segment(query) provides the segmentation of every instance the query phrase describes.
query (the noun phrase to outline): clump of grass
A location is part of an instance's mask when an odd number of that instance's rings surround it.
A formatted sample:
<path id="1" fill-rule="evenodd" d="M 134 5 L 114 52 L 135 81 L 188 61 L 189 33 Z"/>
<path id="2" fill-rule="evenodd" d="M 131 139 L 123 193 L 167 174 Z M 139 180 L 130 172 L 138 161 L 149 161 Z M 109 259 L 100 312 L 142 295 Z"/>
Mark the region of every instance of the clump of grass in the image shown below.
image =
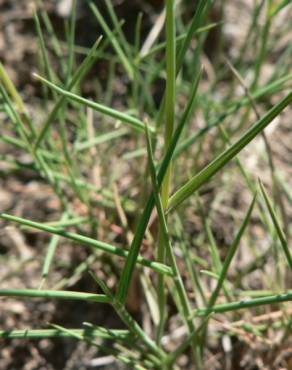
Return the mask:
<path id="1" fill-rule="evenodd" d="M 0 289 L 0 296 L 89 301 L 96 305 L 103 304 L 111 305 L 126 326 L 126 330 L 109 329 L 85 323 L 83 328 L 67 328 L 54 324 L 44 329 L 45 323 L 40 323 L 40 329 L 0 331 L 0 338 L 37 338 L 72 337 L 97 347 L 98 351 L 111 355 L 131 368 L 140 369 L 175 369 L 181 356 L 191 349 L 192 361 L 198 370 L 204 368 L 205 351 L 209 342 L 209 328 L 215 315 L 233 311 L 235 317 L 243 310 L 291 301 L 292 295 L 284 281 L 279 282 L 277 293 L 269 287 L 255 297 L 245 290 L 240 277 L 230 281 L 229 272 L 239 248 L 251 239 L 247 236 L 256 207 L 258 211 L 256 215 L 265 225 L 267 233 L 276 247 L 280 246 L 283 253 L 275 253 L 275 264 L 282 267 L 283 257 L 287 262 L 285 269 L 292 270 L 292 260 L 288 242 L 289 227 L 284 208 L 275 203 L 280 197 L 270 197 L 262 182 L 257 185 L 257 177 L 250 173 L 239 155 L 292 102 L 292 92 L 288 91 L 292 75 L 277 69 L 265 85 L 260 84 L 261 71 L 268 54 L 270 29 L 275 18 L 290 2 L 283 1 L 276 7 L 269 1 L 264 27 L 259 31 L 258 19 L 263 9 L 259 6 L 255 8 L 242 50 L 234 65 L 228 64 L 246 94 L 234 99 L 235 83 L 230 83 L 226 96 L 222 96 L 220 103 L 216 102 L 213 93 L 226 74 L 226 62 L 219 63 L 215 81 L 206 93 L 201 91 L 201 84 L 205 77 L 201 64 L 204 57 L 204 45 L 208 32 L 219 25 L 209 22 L 209 15 L 214 5 L 212 1 L 199 1 L 188 23 L 184 21 L 182 4 L 173 0 L 165 0 L 165 40 L 161 43 L 158 34 L 147 51 L 140 45 L 142 17 L 137 18 L 135 43 L 128 42 L 111 0 L 104 0 L 111 25 L 92 0 L 87 3 L 103 32 L 81 62 L 77 58 L 78 48 L 75 42 L 76 26 L 76 2 L 73 2 L 72 13 L 67 24 L 67 40 L 66 51 L 56 35 L 48 15 L 42 5 L 36 10 L 34 17 L 40 49 L 40 71 L 33 76 L 43 85 L 44 107 L 49 110 L 44 122 L 40 123 L 30 116 L 20 95 L 10 78 L 4 66 L 0 63 L 0 78 L 1 108 L 9 120 L 12 134 L 0 136 L 1 141 L 30 154 L 32 167 L 51 187 L 61 202 L 61 219 L 51 224 L 26 219 L 1 212 L 0 219 L 45 232 L 51 236 L 45 256 L 38 289 Z M 242 217 L 237 218 L 238 229 L 224 257 L 212 229 L 212 221 L 204 211 L 202 192 L 214 177 L 214 191 L 220 193 L 219 173 L 228 174 L 233 161 L 239 170 L 252 201 Z M 66 281 L 62 282 L 62 289 L 46 289 L 53 271 L 61 237 L 89 249 L 89 258 L 78 267 L 76 274 L 88 271 L 103 294 L 66 290 Z M 132 199 L 131 189 L 120 196 L 111 185 L 122 179 L 123 173 L 112 174 L 106 172 L 111 158 L 100 149 L 100 145 L 108 145 L 110 155 L 115 156 L 114 149 L 121 140 L 134 143 L 136 150 L 128 155 L 138 162 L 139 177 L 135 185 L 139 187 L 142 196 Z M 110 72 L 105 97 L 99 96 L 96 101 L 82 95 L 82 83 L 99 58 L 108 60 Z M 144 299 L 140 304 L 148 307 L 151 320 L 151 333 L 129 313 L 127 300 L 134 279 L 139 280 L 145 288 Z M 107 240 L 99 240 L 96 230 L 104 226 L 93 211 L 97 205 L 105 211 L 111 220 L 120 219 L 126 235 L 124 244 Z M 89 266 L 104 254 L 108 255 L 109 262 L 117 267 L 114 292 Z M 130 96 L 124 97 L 124 110 L 115 109 L 114 70 L 117 66 L 123 70 Z M 196 247 L 191 241 L 184 226 L 190 208 L 201 214 L 204 224 Z M 169 335 L 169 320 L 176 314 L 186 329 L 184 338 L 179 340 L 174 351 L 170 351 L 164 339 Z M 189 172 L 189 157 L 196 156 L 194 162 L 200 163 L 203 145 L 211 130 L 217 129 L 214 153 L 208 153 L 209 163 Z M 253 38 L 260 44 L 250 88 L 244 82 L 246 54 Z M 269 145 L 266 145 L 266 156 L 272 169 L 270 176 L 277 192 L 285 191 L 286 185 L 279 182 Z M 99 164 L 104 172 L 102 181 L 90 182 L 90 171 L 95 161 L 91 153 L 101 158 Z M 152 95 L 153 84 L 162 77 L 165 81 L 165 90 L 157 107 Z M 52 56 L 47 47 L 47 33 L 54 53 L 60 61 L 59 71 L 53 69 Z M 193 120 L 199 112 L 205 117 L 205 126 L 193 130 Z M 7 156 L 5 160 L 12 170 L 21 169 L 24 165 Z M 78 214 L 71 200 L 76 199 L 86 208 L 86 216 Z M 100 119 L 102 128 L 92 127 L 91 117 L 94 110 Z M 73 142 L 69 140 L 67 123 L 70 119 L 73 123 L 75 133 Z M 153 250 L 144 257 L 141 247 L 146 238 Z M 156 210 L 158 229 L 153 232 L 148 225 Z M 251 110 L 256 110 L 257 119 L 247 128 Z M 280 92 L 282 96 L 275 104 L 270 105 L 270 97 Z M 266 110 L 263 114 L 258 113 L 257 104 L 262 104 Z M 111 345 L 98 343 L 96 338 L 112 341 Z M 128 222 L 128 214 L 135 219 L 133 230 Z M 260 336 L 262 332 L 251 324 L 250 330 Z M 66 230 L 77 226 L 77 232 Z M 184 104 L 179 104 L 180 97 L 184 97 Z M 264 256 L 260 256 L 258 262 L 264 261 Z"/>

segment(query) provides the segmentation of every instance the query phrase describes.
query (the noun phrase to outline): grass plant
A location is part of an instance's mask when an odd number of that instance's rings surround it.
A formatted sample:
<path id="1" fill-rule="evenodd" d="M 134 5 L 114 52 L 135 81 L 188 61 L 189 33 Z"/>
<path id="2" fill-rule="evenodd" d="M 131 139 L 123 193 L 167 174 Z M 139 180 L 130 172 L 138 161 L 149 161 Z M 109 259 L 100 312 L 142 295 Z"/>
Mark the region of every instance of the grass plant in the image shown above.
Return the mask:
<path id="1" fill-rule="evenodd" d="M 223 58 L 214 64 L 215 80 L 209 81 L 205 44 L 209 34 L 225 25 L 223 19 L 213 22 L 210 15 L 215 6 L 214 1 L 198 1 L 195 9 L 190 15 L 188 1 L 165 0 L 165 17 L 161 17 L 164 34 L 147 27 L 148 37 L 155 37 L 147 51 L 140 43 L 146 38 L 143 15 L 139 15 L 136 22 L 134 42 L 129 40 L 112 0 L 103 0 L 103 12 L 96 2 L 89 0 L 86 5 L 102 32 L 90 49 L 77 44 L 77 1 L 73 1 L 71 13 L 65 27 L 65 42 L 60 40 L 44 4 L 40 0 L 33 14 L 39 48 L 39 67 L 32 80 L 42 86 L 42 108 L 47 112 L 42 120 L 28 108 L 4 64 L 0 63 L 0 93 L 1 125 L 9 126 L 0 134 L 0 142 L 29 156 L 29 162 L 25 163 L 10 154 L 1 155 L 6 177 L 21 170 L 33 171 L 49 186 L 59 202 L 59 219 L 44 222 L 2 212 L 0 218 L 4 224 L 17 226 L 22 232 L 33 229 L 50 236 L 42 251 L 42 272 L 37 284 L 23 288 L 0 288 L 0 298 L 57 300 L 90 302 L 98 307 L 102 304 L 111 306 L 124 325 L 125 330 L 107 328 L 88 323 L 85 316 L 83 328 L 67 328 L 56 323 L 39 322 L 40 329 L 1 329 L 0 337 L 4 339 L 74 338 L 96 347 L 97 352 L 112 356 L 130 369 L 180 369 L 180 359 L 187 353 L 189 368 L 203 369 L 213 324 L 218 314 L 235 327 L 241 313 L 263 313 L 275 306 L 284 312 L 286 303 L 292 300 L 289 284 L 283 278 L 276 287 L 269 280 L 264 269 L 270 251 L 274 260 L 273 273 L 289 277 L 292 269 L 292 258 L 289 246 L 289 220 L 283 204 L 291 201 L 288 183 L 275 163 L 270 145 L 267 140 L 262 159 L 269 171 L 267 184 L 272 184 L 272 194 L 248 167 L 242 152 L 263 135 L 266 128 L 277 119 L 279 124 L 292 102 L 291 82 L 292 74 L 286 67 L 292 51 L 281 53 L 281 65 L 276 66 L 269 79 L 262 80 L 263 68 L 280 35 L 273 38 L 273 25 L 282 12 L 291 10 L 290 1 L 261 1 L 252 9 L 250 24 L 237 57 L 230 62 Z M 64 242 L 87 248 L 87 257 L 53 288 L 50 281 L 58 262 L 58 254 Z M 232 232 L 224 246 L 218 239 L 214 224 L 218 222 L 215 204 L 225 197 L 229 205 Z M 132 287 L 135 282 L 145 290 L 138 302 L 140 313 L 147 311 L 148 328 L 130 313 L 129 297 L 139 295 Z M 234 171 L 243 186 L 249 205 L 239 210 L 232 206 L 232 192 Z M 69 279 L 89 275 L 95 281 L 97 293 L 69 290 Z M 253 234 L 254 222 L 262 223 L 268 242 L 267 249 L 258 249 Z M 174 351 L 169 345 L 170 323 L 174 318 L 184 329 L 184 336 L 176 341 Z M 256 270 L 261 270 L 264 288 L 252 291 L 246 280 Z M 107 64 L 106 92 L 100 94 L 97 64 L 101 61 Z M 239 327 L 259 337 L 268 329 L 267 325 L 256 325 L 251 321 Z M 248 253 L 255 258 L 241 270 L 234 268 L 237 254 Z M 194 233 L 188 231 L 193 218 L 202 224 Z M 247 64 L 252 43 L 258 46 L 254 59 Z M 94 93 L 85 93 L 84 85 L 91 77 Z M 158 100 L 153 97 L 153 91 L 160 86 L 162 90 Z M 93 265 L 102 260 L 102 271 L 95 272 Z M 275 328 L 285 326 L 289 333 L 290 325 L 279 321 Z M 250 72 L 252 77 L 249 87 L 245 80 Z M 111 276 L 115 284 L 113 289 L 107 282 Z M 244 90 L 243 96 L 236 93 L 238 86 Z M 116 224 L 121 224 L 122 233 L 118 234 Z M 125 84 L 122 94 L 116 87 Z M 125 163 L 133 172 L 124 172 Z M 221 94 L 220 83 L 227 87 Z M 222 15 L 226 5 L 222 2 Z"/>

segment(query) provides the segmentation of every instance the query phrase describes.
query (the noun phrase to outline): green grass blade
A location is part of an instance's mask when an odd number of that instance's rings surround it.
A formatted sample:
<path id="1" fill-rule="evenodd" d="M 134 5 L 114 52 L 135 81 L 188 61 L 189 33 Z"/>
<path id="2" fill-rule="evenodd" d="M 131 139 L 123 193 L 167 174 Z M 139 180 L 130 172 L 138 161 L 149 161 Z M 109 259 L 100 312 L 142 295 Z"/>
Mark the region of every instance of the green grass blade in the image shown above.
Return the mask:
<path id="1" fill-rule="evenodd" d="M 176 36 L 175 13 L 175 0 L 166 0 L 166 78 L 165 109 L 164 140 L 164 153 L 166 153 L 172 138 L 174 127 L 176 99 Z M 156 175 L 151 146 L 150 139 L 148 136 L 147 141 L 147 146 L 150 169 L 153 186 L 154 195 L 156 200 L 156 205 L 159 210 L 160 224 L 159 234 L 158 238 L 157 259 L 159 262 L 164 263 L 166 258 L 166 244 L 169 244 L 169 239 L 165 234 L 167 228 L 165 218 L 164 220 L 164 224 L 162 225 L 160 205 L 159 201 L 161 200 L 163 209 L 167 209 L 169 195 L 170 191 L 172 166 L 170 161 L 169 165 L 161 186 L 161 198 L 160 200 L 158 185 L 156 189 Z M 160 323 L 157 329 L 156 342 L 160 343 L 164 330 L 164 326 L 167 319 L 165 281 L 164 276 L 160 275 L 158 278 L 158 297 L 160 313 Z M 147 135 L 149 135 L 148 127 L 147 129 Z M 161 227 L 164 230 L 161 232 Z"/>
<path id="2" fill-rule="evenodd" d="M 67 90 L 72 90 L 76 85 L 76 84 L 80 82 L 96 60 L 98 56 L 97 49 L 101 41 L 101 36 L 96 41 L 83 61 L 77 69 L 73 75 L 72 78 L 68 84 Z M 54 107 L 48 116 L 38 136 L 35 141 L 34 147 L 35 151 L 45 137 L 51 125 L 57 116 L 60 109 L 63 105 L 65 101 L 65 96 L 61 96 L 56 103 Z"/>
<path id="3" fill-rule="evenodd" d="M 104 0 L 105 3 L 115 29 L 116 29 L 117 37 L 119 37 L 120 42 L 120 46 L 121 44 L 125 50 L 125 53 L 129 56 L 131 52 L 131 46 L 128 42 L 123 31 L 120 23 L 114 8 L 112 0 Z"/>
<path id="4" fill-rule="evenodd" d="M 248 98 L 244 97 L 239 100 L 232 103 L 227 109 L 225 108 L 224 112 L 210 120 L 206 126 L 200 129 L 194 134 L 189 137 L 183 141 L 178 146 L 174 155 L 174 158 L 178 156 L 189 147 L 196 142 L 197 139 L 213 128 L 217 127 L 221 123 L 229 116 L 236 113 L 240 108 L 249 104 Z M 252 93 L 253 100 L 258 100 L 274 93 L 280 91 L 285 88 L 284 84 L 292 79 L 291 73 L 274 81 L 258 89 Z"/>
<path id="5" fill-rule="evenodd" d="M 48 248 L 44 262 L 42 272 L 42 276 L 43 282 L 45 278 L 46 279 L 49 273 L 50 267 L 52 263 L 53 259 L 55 255 L 56 249 L 60 239 L 60 236 L 58 235 L 54 235 L 51 239 Z M 61 222 L 67 221 L 68 220 L 68 216 L 67 213 L 64 213 L 60 221 Z"/>
<path id="6" fill-rule="evenodd" d="M 67 232 L 62 229 L 60 229 L 40 223 L 14 216 L 2 213 L 0 213 L 0 218 L 11 221 L 30 227 L 34 228 L 53 234 L 61 236 L 79 243 L 85 245 L 101 250 L 108 253 L 116 255 L 120 257 L 127 258 L 129 252 L 121 248 L 113 246 L 113 245 L 93 239 L 89 237 L 70 232 Z M 167 266 L 147 259 L 141 256 L 138 257 L 138 262 L 144 266 L 152 268 L 156 271 L 165 274 L 172 275 L 171 269 Z"/>
<path id="7" fill-rule="evenodd" d="M 262 182 L 259 180 L 260 189 L 264 199 L 270 215 L 274 225 L 282 247 L 284 252 L 289 266 L 292 271 L 292 257 L 289 248 L 288 244 L 287 239 L 283 231 L 279 220 L 274 209 L 273 208 L 271 200 L 270 200 L 268 195 Z"/>
<path id="8" fill-rule="evenodd" d="M 93 273 L 91 275 L 96 282 L 100 287 L 104 293 L 111 301 L 112 305 L 124 323 L 126 324 L 130 331 L 143 341 L 149 350 L 156 356 L 160 359 L 165 358 L 165 354 L 163 350 L 157 346 L 155 342 L 148 336 L 137 322 L 132 317 L 128 312 L 123 304 L 122 304 L 114 297 L 109 289 L 104 282 L 100 279 Z"/>
<path id="9" fill-rule="evenodd" d="M 74 148 L 76 152 L 78 152 L 86 150 L 90 148 L 112 140 L 115 139 L 119 138 L 128 134 L 129 134 L 129 130 L 125 128 L 121 128 L 121 129 L 106 133 L 93 138 L 90 138 L 89 140 L 77 143 L 76 142 L 75 148 Z"/>
<path id="10" fill-rule="evenodd" d="M 207 315 L 211 313 L 223 313 L 243 309 L 250 308 L 263 305 L 278 304 L 284 302 L 292 301 L 292 292 L 291 291 L 280 294 L 274 295 L 270 295 L 262 297 L 251 299 L 246 299 L 229 303 L 216 305 L 212 307 L 208 308 L 199 308 L 193 311 L 192 316 L 193 318 L 199 316 L 203 316 Z"/>
<path id="11" fill-rule="evenodd" d="M 84 341 L 93 346 L 97 348 L 108 355 L 114 356 L 117 359 L 129 366 L 135 370 L 146 370 L 146 369 L 135 363 L 137 362 L 136 355 L 132 354 L 130 350 L 127 350 L 127 353 L 125 355 L 122 353 L 117 349 L 112 346 L 110 347 L 106 345 L 98 344 L 98 342 L 93 340 L 94 338 L 87 337 L 83 335 L 83 333 L 79 334 L 78 332 L 73 331 L 70 329 L 55 324 L 51 324 L 51 325 L 54 329 L 59 331 L 65 334 L 75 338 L 79 340 Z"/>
<path id="12" fill-rule="evenodd" d="M 166 42 L 164 41 L 154 46 L 148 51 L 145 53 L 141 55 L 139 55 L 139 61 L 141 61 L 158 52 L 166 48 Z M 197 34 L 204 33 L 202 32 L 207 32 L 221 25 L 222 23 L 223 22 L 219 22 L 215 23 L 211 23 L 203 27 L 198 28 L 194 33 Z M 184 33 L 176 37 L 176 44 L 179 45 L 184 41 L 188 33 Z"/>
<path id="13" fill-rule="evenodd" d="M 256 199 L 256 193 L 248 210 L 239 230 L 229 250 L 225 260 L 222 267 L 218 280 L 216 287 L 213 292 L 209 301 L 208 307 L 212 307 L 214 305 L 218 297 L 220 290 L 222 287 L 226 278 L 229 267 L 236 252 L 238 248 L 243 234 L 247 226 L 251 216 L 254 206 Z"/>
<path id="14" fill-rule="evenodd" d="M 69 291 L 53 290 L 26 289 L 0 289 L 0 297 L 22 297 L 43 298 L 58 299 L 91 301 L 99 303 L 110 303 L 110 299 L 106 295 L 102 294 L 94 294 L 90 293 Z"/>
<path id="15" fill-rule="evenodd" d="M 149 198 L 145 208 L 141 216 L 130 248 L 129 255 L 126 261 L 121 277 L 117 295 L 118 299 L 122 302 L 125 302 L 128 289 L 138 256 L 151 213 L 155 204 L 154 194 L 152 193 Z M 167 152 L 164 157 L 157 176 L 158 187 L 160 187 L 168 167 L 171 160 L 180 137 L 185 126 L 188 121 L 193 110 L 196 95 L 201 75 L 201 71 L 194 81 L 187 106 L 177 127 L 170 143 Z"/>
<path id="16" fill-rule="evenodd" d="M 69 333 L 64 332 L 57 329 L 25 329 L 23 330 L 0 330 L 0 338 L 7 339 L 13 339 L 17 338 L 28 339 L 51 338 L 68 337 L 75 337 Z M 83 336 L 90 339 L 99 338 L 103 339 L 116 340 L 124 340 L 131 339 L 130 334 L 128 330 L 124 330 L 108 329 L 101 327 L 96 327 L 92 328 L 86 328 L 82 329 L 70 328 L 69 330 L 77 335 Z"/>
<path id="17" fill-rule="evenodd" d="M 165 106 L 165 119 L 164 142 L 164 151 L 166 153 L 172 138 L 174 128 L 176 97 L 176 46 L 175 37 L 176 33 L 175 24 L 175 0 L 167 0 L 166 3 L 166 76 L 167 74 L 166 83 Z M 171 160 L 170 162 L 162 184 L 161 196 L 164 209 L 168 208 L 167 207 L 169 195 L 171 179 Z"/>
<path id="18" fill-rule="evenodd" d="M 199 343 L 199 337 L 202 332 L 203 332 L 212 316 L 212 313 L 204 317 L 203 321 L 197 329 L 196 331 L 192 332 L 184 342 L 173 352 L 169 354 L 167 359 L 166 361 L 169 366 L 174 364 L 174 363 L 180 355 L 184 353 L 189 345 L 195 342 L 195 343 Z"/>
<path id="19" fill-rule="evenodd" d="M 52 50 L 57 57 L 61 67 L 62 72 L 65 76 L 66 67 L 66 63 L 62 49 L 60 41 L 57 36 L 52 23 L 49 16 L 45 6 L 44 5 L 43 0 L 38 0 L 38 5 L 37 10 L 41 17 L 43 23 L 46 29 L 46 31 L 49 37 L 52 49 Z"/>
<path id="20" fill-rule="evenodd" d="M 185 38 L 178 52 L 176 73 L 178 74 L 182 66 L 187 51 L 191 43 L 193 37 L 198 30 L 201 25 L 204 18 L 212 2 L 213 1 L 207 0 L 200 0 L 196 8 L 196 12 L 193 18 L 188 30 Z"/>
<path id="21" fill-rule="evenodd" d="M 146 128 L 147 138 L 147 147 L 149 162 L 149 167 L 152 181 L 153 189 L 157 211 L 160 225 L 162 233 L 162 241 L 166 248 L 167 255 L 170 261 L 171 266 L 173 271 L 174 279 L 174 283 L 178 294 L 181 307 L 180 308 L 184 317 L 186 323 L 191 334 L 195 331 L 195 328 L 192 320 L 189 320 L 190 315 L 191 311 L 191 305 L 186 291 L 183 282 L 182 278 L 177 265 L 176 260 L 171 243 L 166 218 L 162 201 L 162 197 L 160 196 L 155 167 L 152 150 L 151 142 L 150 138 L 149 133 Z M 164 325 L 161 325 L 160 330 L 164 329 Z M 164 281 L 161 282 L 164 284 Z"/>
<path id="22" fill-rule="evenodd" d="M 26 108 L 23 101 L 16 88 L 9 76 L 3 64 L 0 61 L 0 80 L 15 102 L 20 112 L 22 113 L 26 112 Z"/>
<path id="23" fill-rule="evenodd" d="M 70 80 L 72 76 L 72 72 L 74 63 L 74 48 L 75 44 L 76 26 L 76 18 L 77 4 L 77 0 L 72 0 L 71 9 L 71 13 L 69 23 L 69 31 L 67 43 L 68 47 L 68 52 L 67 71 L 67 75 L 66 77 L 67 85 Z"/>
<path id="24" fill-rule="evenodd" d="M 233 158 L 248 144 L 276 117 L 292 102 L 292 92 L 291 92 L 269 111 L 258 121 L 235 143 L 215 159 L 211 163 L 192 178 L 184 185 L 170 198 L 169 205 L 169 211 L 173 210 L 189 197 L 205 183 L 227 163 Z"/>
<path id="25" fill-rule="evenodd" d="M 145 128 L 145 124 L 137 118 L 121 112 L 101 104 L 92 101 L 84 98 L 69 91 L 61 88 L 42 77 L 34 73 L 34 76 L 48 86 L 53 90 L 62 95 L 63 98 L 67 98 L 77 102 L 103 114 L 107 115 L 130 125 L 137 130 L 144 132 Z M 154 129 L 150 127 L 150 129 L 153 134 Z"/>
<path id="26" fill-rule="evenodd" d="M 133 67 L 128 57 L 125 53 L 117 39 L 116 35 L 113 33 L 107 24 L 102 15 L 95 4 L 90 0 L 88 0 L 89 6 L 95 16 L 100 24 L 111 43 L 113 47 L 120 59 L 128 75 L 131 80 L 134 78 L 134 72 Z"/>
<path id="27" fill-rule="evenodd" d="M 35 27 L 37 32 L 38 38 L 38 42 L 40 47 L 41 59 L 42 62 L 44 66 L 45 74 L 51 81 L 55 81 L 55 77 L 52 69 L 47 49 L 45 43 L 44 37 L 41 26 L 39 18 L 37 13 L 35 10 L 34 15 Z"/>
<path id="28" fill-rule="evenodd" d="M 0 80 L 1 84 L 0 86 L 3 91 L 5 86 L 6 91 L 9 93 L 16 105 L 20 114 L 23 116 L 23 119 L 26 124 L 31 132 L 32 136 L 35 136 L 36 134 L 35 128 L 32 122 L 24 103 L 22 98 L 7 72 L 3 64 L 0 61 Z"/>

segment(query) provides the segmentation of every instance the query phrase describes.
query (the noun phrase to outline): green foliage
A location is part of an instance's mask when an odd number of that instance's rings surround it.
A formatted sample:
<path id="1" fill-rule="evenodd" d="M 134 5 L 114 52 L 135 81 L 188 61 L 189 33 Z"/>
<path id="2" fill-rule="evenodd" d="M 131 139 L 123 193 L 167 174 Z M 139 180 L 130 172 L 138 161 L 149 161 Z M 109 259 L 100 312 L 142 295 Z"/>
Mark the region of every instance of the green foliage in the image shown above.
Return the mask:
<path id="1" fill-rule="evenodd" d="M 263 27 L 259 30 L 259 18 L 263 11 L 262 6 L 256 6 L 239 57 L 234 62 L 233 72 L 239 76 L 254 75 L 249 87 L 245 86 L 245 95 L 234 97 L 237 85 L 231 79 L 225 62 L 215 63 L 215 79 L 210 83 L 201 65 L 205 57 L 204 46 L 209 32 L 224 27 L 224 21 L 210 22 L 209 13 L 215 5 L 213 1 L 199 1 L 194 14 L 185 18 L 183 2 L 165 0 L 164 36 L 155 36 L 147 50 L 141 46 L 143 18 L 138 17 L 134 44 L 129 42 L 111 0 L 104 0 L 106 15 L 102 13 L 94 1 L 88 0 L 87 4 L 103 33 L 89 50 L 76 45 L 76 0 L 67 27 L 66 53 L 41 2 L 34 16 L 40 56 L 39 73 L 33 75 L 43 87 L 43 109 L 47 111 L 43 123 L 30 114 L 4 66 L 0 63 L 1 110 L 9 120 L 11 134 L 1 134 L 0 141 L 30 155 L 29 168 L 39 174 L 50 186 L 60 201 L 60 218 L 52 224 L 34 221 L 2 213 L 0 218 L 23 228 L 32 228 L 49 234 L 50 238 L 44 259 L 39 289 L 0 289 L 0 297 L 56 299 L 89 301 L 96 305 L 103 304 L 111 305 L 128 330 L 111 330 L 86 323 L 84 328 L 65 328 L 55 325 L 50 328 L 0 331 L 0 338 L 41 338 L 70 337 L 87 342 L 134 369 L 174 369 L 180 356 L 190 348 L 197 369 L 203 369 L 204 349 L 208 344 L 208 328 L 217 314 L 291 301 L 292 294 L 283 283 L 276 295 L 269 285 L 261 297 L 253 297 L 241 281 L 240 271 L 232 283 L 229 278 L 230 268 L 240 247 L 249 247 L 256 256 L 257 250 L 252 240 L 250 228 L 254 212 L 263 223 L 273 243 L 281 246 L 288 268 L 292 270 L 292 259 L 288 241 L 287 228 L 281 226 L 285 220 L 285 209 L 276 203 L 277 197 L 271 199 L 261 181 L 260 186 L 264 206 L 256 195 L 257 180 L 239 154 L 264 131 L 292 102 L 291 75 L 285 67 L 291 55 L 290 48 L 282 57 L 283 70 L 278 65 L 266 84 L 261 83 L 261 74 L 269 53 L 272 22 L 289 4 L 288 0 L 267 8 Z M 62 238 L 90 249 L 89 258 L 75 270 L 86 272 L 91 262 L 103 255 L 116 267 L 115 292 L 97 274 L 89 272 L 103 294 L 43 288 L 50 280 Z M 237 231 L 224 255 L 212 230 L 212 213 L 205 211 L 203 191 L 210 185 L 217 195 L 222 191 L 229 198 L 233 163 L 238 168 L 251 203 L 244 213 L 233 218 Z M 143 304 L 151 306 L 151 300 L 158 308 L 149 307 L 152 319 L 150 335 L 127 311 L 127 299 L 135 271 L 147 290 Z M 97 205 L 107 213 L 110 221 L 121 220 L 126 242 L 102 241 L 87 231 L 103 227 L 94 211 Z M 108 63 L 106 91 L 89 98 L 84 92 L 84 83 L 99 59 Z M 170 297 L 172 308 L 186 327 L 186 335 L 172 352 L 164 345 L 163 338 L 168 332 Z M 131 176 L 132 186 L 120 196 L 112 189 L 125 175 L 118 164 L 126 160 L 133 163 Z M 191 211 L 202 216 L 203 227 L 194 244 L 185 226 Z M 247 67 L 245 61 L 253 39 L 259 44 L 259 51 L 254 60 L 254 67 Z M 90 170 L 97 163 L 105 171 L 101 184 L 91 181 Z M 12 172 L 27 167 L 8 154 L 3 159 Z M 275 167 L 270 175 L 278 191 L 287 192 L 287 183 L 277 180 L 280 176 Z M 207 153 L 202 149 L 212 130 L 216 131 L 213 144 L 214 150 Z M 76 198 L 87 210 L 86 216 L 78 214 L 71 200 Z M 154 100 L 152 92 L 161 83 L 164 89 L 158 103 Z M 250 112 L 259 105 L 264 113 L 255 120 L 250 118 Z M 157 211 L 158 231 L 149 229 L 149 221 Z M 116 88 L 117 82 L 127 84 L 122 99 Z M 152 249 L 144 258 L 142 246 L 146 238 Z M 122 142 L 127 148 L 125 155 L 118 158 L 116 154 Z M 227 90 L 218 97 L 219 85 L 227 81 Z M 264 159 L 273 167 L 267 145 Z M 95 338 L 111 341 L 112 345 L 96 343 Z M 261 331 L 251 324 L 249 330 L 259 336 Z M 69 122 L 74 130 L 74 139 L 69 139 Z M 127 223 L 128 214 L 134 219 L 134 229 Z M 265 255 L 257 256 L 257 263 L 265 264 Z M 55 55 L 59 63 L 57 69 L 52 61 Z M 195 119 L 200 116 L 203 124 L 196 125 Z M 221 184 L 222 175 L 227 176 L 227 183 Z M 93 117 L 98 117 L 99 124 L 95 127 Z M 87 54 L 80 64 L 79 54 Z M 93 85 L 99 87 L 99 80 L 94 78 Z M 236 300 L 239 293 L 246 299 Z M 48 39 L 53 52 L 49 52 Z"/>

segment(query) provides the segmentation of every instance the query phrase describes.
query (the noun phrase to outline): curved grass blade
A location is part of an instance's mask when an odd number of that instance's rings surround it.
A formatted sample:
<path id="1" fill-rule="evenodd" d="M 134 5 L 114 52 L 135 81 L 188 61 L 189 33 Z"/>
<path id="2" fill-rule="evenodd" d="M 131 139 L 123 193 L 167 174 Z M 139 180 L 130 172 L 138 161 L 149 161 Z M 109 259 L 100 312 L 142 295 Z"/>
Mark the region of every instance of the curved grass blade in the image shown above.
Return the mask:
<path id="1" fill-rule="evenodd" d="M 205 183 L 227 163 L 233 158 L 248 144 L 276 117 L 292 102 L 292 92 L 291 92 L 270 110 L 246 132 L 239 140 L 226 150 L 192 178 L 175 193 L 170 197 L 168 213 L 177 207 L 185 200 L 189 197 Z"/>
<path id="2" fill-rule="evenodd" d="M 104 242 L 99 241 L 86 236 L 70 232 L 65 231 L 61 228 L 57 228 L 40 223 L 14 216 L 2 213 L 0 213 L 0 218 L 11 221 L 40 230 L 53 234 L 62 236 L 68 239 L 72 240 L 81 244 L 96 248 L 105 252 L 113 254 L 120 257 L 127 258 L 129 252 L 123 249 Z M 139 255 L 138 259 L 138 263 L 144 266 L 151 268 L 160 273 L 166 274 L 172 276 L 172 271 L 170 267 L 166 265 L 156 262 L 147 259 Z"/>

